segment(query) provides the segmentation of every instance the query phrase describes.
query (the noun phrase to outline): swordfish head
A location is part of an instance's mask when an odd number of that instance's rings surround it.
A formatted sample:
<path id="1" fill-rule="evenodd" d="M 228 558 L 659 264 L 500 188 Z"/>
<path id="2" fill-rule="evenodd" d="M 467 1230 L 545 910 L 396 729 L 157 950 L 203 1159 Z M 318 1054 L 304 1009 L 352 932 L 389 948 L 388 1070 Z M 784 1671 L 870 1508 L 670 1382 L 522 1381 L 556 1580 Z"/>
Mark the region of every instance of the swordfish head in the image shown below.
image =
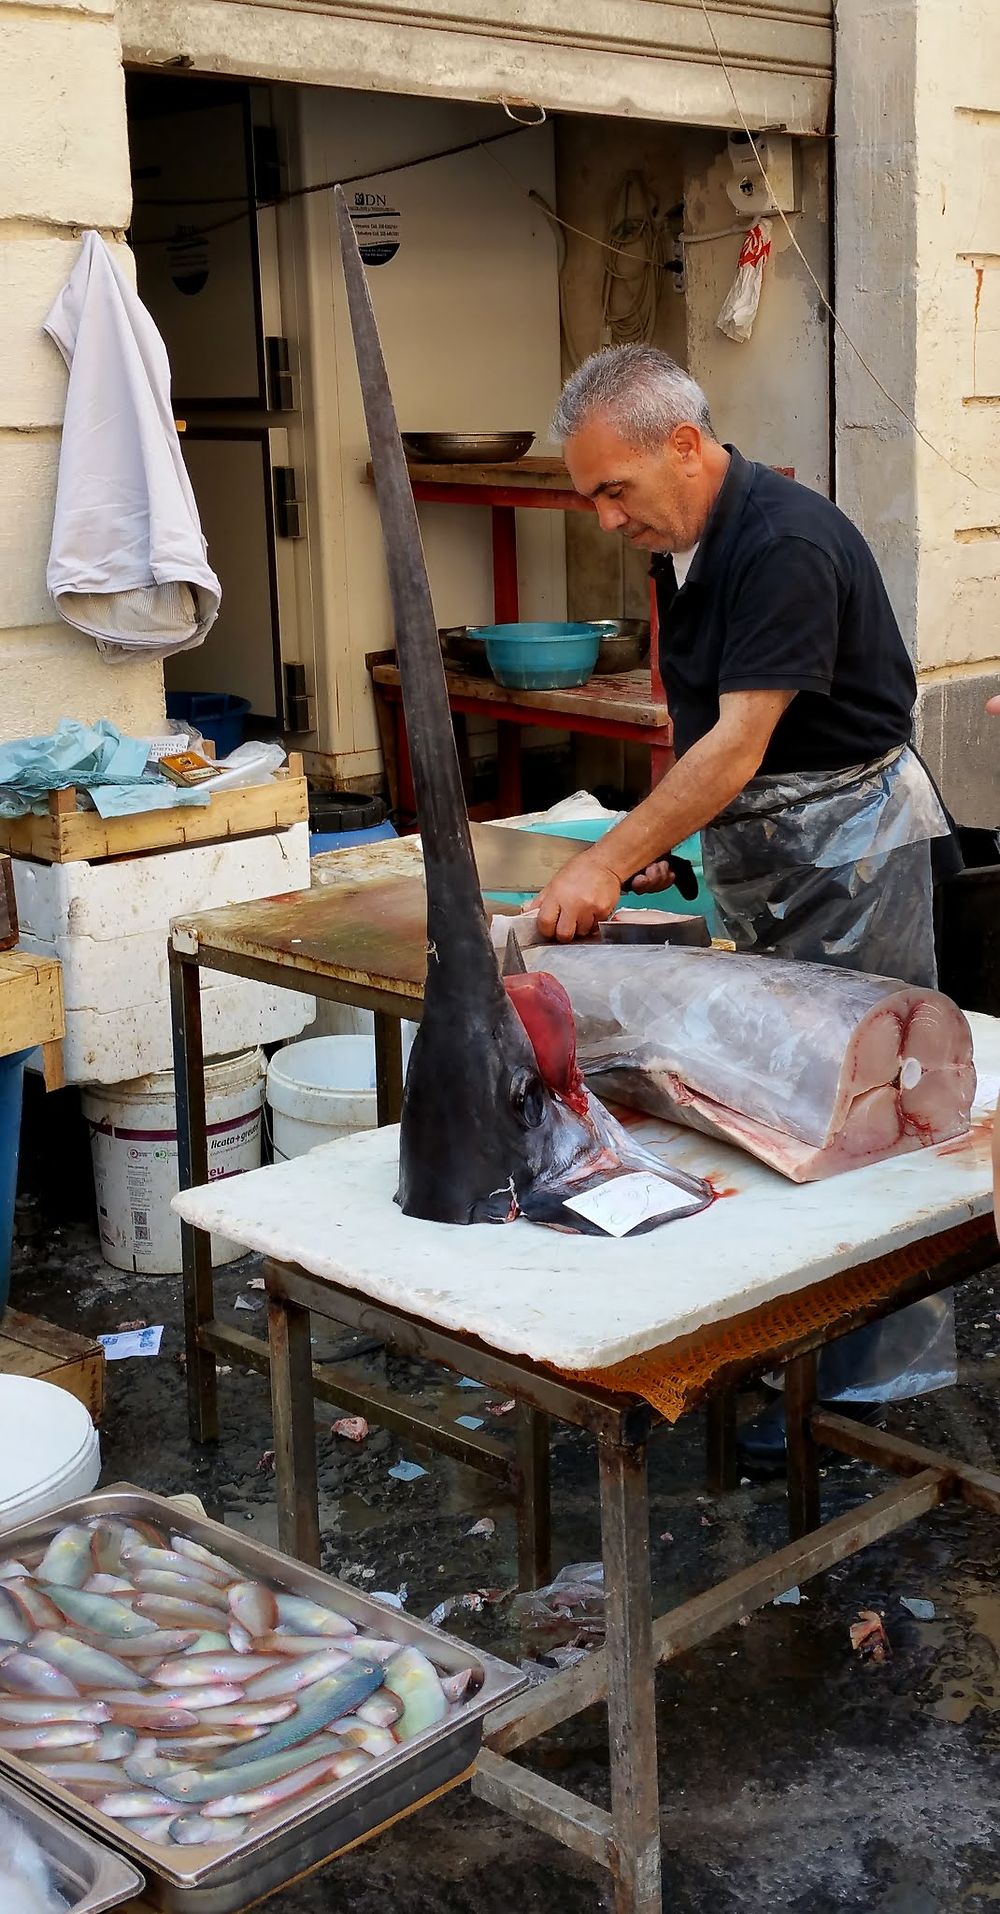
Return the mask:
<path id="1" fill-rule="evenodd" d="M 510 1220 L 521 1213 L 583 1231 L 591 1226 L 563 1207 L 565 1197 L 607 1177 L 654 1161 L 630 1148 L 625 1133 L 584 1090 L 575 1067 L 575 1034 L 569 999 L 554 979 L 514 978 L 505 989 L 487 927 L 473 851 L 441 655 L 417 519 L 368 288 L 346 200 L 338 187 L 334 198 L 392 600 L 402 691 L 423 853 L 427 901 L 427 971 L 422 1018 L 410 1055 L 401 1111 L 398 1201 L 406 1214 L 456 1224 Z M 670 1171 L 667 1179 L 690 1194 L 692 1211 L 712 1200 L 707 1185 Z"/>

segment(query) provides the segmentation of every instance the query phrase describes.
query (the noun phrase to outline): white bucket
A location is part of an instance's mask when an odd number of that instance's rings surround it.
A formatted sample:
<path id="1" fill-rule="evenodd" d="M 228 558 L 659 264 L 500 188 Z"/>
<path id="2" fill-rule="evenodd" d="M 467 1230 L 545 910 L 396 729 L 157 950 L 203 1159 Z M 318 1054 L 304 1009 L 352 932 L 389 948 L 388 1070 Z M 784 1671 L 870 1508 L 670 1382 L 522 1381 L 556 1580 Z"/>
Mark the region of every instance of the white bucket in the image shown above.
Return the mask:
<path id="1" fill-rule="evenodd" d="M 39 1518 L 92 1491 L 99 1478 L 101 1463 L 98 1434 L 84 1405 L 64 1389 L 36 1378 L 2 1375 L 0 1385 L 0 1533 Z"/>
<path id="2" fill-rule="evenodd" d="M 90 1125 L 101 1249 L 105 1260 L 114 1267 L 146 1274 L 176 1273 L 182 1269 L 180 1223 L 169 1207 L 179 1183 L 173 1072 L 164 1072 L 109 1086 L 91 1086 L 82 1091 L 83 1112 Z M 260 1048 L 206 1065 L 205 1078 L 210 1180 L 230 1176 L 261 1165 L 261 1118 L 265 1064 Z M 231 1262 L 246 1252 L 243 1247 L 226 1238 L 212 1236 L 212 1264 Z"/>
<path id="3" fill-rule="evenodd" d="M 271 1113 L 274 1160 L 287 1160 L 350 1133 L 375 1127 L 377 1122 L 375 1051 L 373 1037 L 361 1034 L 316 1037 L 285 1046 L 272 1057 L 267 1074 L 267 1100 Z"/>

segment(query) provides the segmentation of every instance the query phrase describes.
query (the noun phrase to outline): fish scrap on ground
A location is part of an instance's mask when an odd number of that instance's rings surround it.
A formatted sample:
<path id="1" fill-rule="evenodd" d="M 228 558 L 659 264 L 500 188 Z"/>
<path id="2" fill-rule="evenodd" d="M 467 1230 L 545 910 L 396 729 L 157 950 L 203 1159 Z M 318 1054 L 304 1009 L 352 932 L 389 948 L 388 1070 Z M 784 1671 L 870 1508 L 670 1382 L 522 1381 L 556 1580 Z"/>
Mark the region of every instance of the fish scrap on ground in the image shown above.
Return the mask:
<path id="1" fill-rule="evenodd" d="M 303 1809 L 452 1715 L 478 1686 L 472 1666 L 444 1676 L 422 1651 L 386 1637 L 364 1636 L 348 1614 L 255 1579 L 192 1539 L 114 1516 L 102 1516 L 66 1525 L 18 1561 L 0 1565 L 0 1655 L 0 1760 L 7 1753 L 144 1840 L 189 1847 L 231 1845 L 287 1801 Z"/>

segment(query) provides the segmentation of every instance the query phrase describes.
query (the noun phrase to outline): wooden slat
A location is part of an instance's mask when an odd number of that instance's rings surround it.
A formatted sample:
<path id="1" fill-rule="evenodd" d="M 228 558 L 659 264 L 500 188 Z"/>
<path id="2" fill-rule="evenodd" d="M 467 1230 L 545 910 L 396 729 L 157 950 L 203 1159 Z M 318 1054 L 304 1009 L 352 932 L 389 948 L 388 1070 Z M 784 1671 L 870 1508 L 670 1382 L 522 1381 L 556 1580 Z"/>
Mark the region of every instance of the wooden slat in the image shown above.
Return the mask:
<path id="1" fill-rule="evenodd" d="M 614 1831 L 610 1813 L 535 1773 L 533 1773 L 483 1747 L 478 1758 L 472 1781 L 472 1792 L 477 1798 L 511 1815 L 604 1868 L 610 1867 L 610 1847 Z"/>
<path id="2" fill-rule="evenodd" d="M 468 675 L 449 669 L 446 673 L 449 691 L 454 696 L 477 701 L 483 705 L 543 710 L 566 716 L 586 716 L 594 719 L 668 728 L 670 723 L 666 703 L 653 699 L 649 669 L 592 678 L 583 686 L 558 690 L 528 692 L 504 688 L 491 678 Z M 375 665 L 370 673 L 374 682 L 389 688 L 398 688 L 400 683 L 398 665 Z"/>
<path id="3" fill-rule="evenodd" d="M 215 793 L 207 806 L 181 806 L 173 809 L 140 813 L 102 820 L 95 811 L 50 809 L 48 814 L 0 821 L 0 846 L 17 856 L 34 858 L 44 862 L 95 861 L 241 837 L 287 827 L 308 817 L 308 788 L 302 776 L 280 776 L 271 783 Z M 53 798 L 66 798 L 66 793 L 53 793 Z"/>
<path id="4" fill-rule="evenodd" d="M 992 1513 L 1000 1513 L 1000 1474 L 948 1457 L 941 1456 L 896 1434 L 857 1424 L 831 1410 L 815 1410 L 810 1425 L 816 1442 L 896 1473 L 912 1475 L 932 1467 L 947 1467 L 953 1475 L 958 1492 L 968 1503 Z"/>
<path id="5" fill-rule="evenodd" d="M 105 1355 L 100 1343 L 10 1308 L 4 1316 L 0 1336 L 0 1374 L 20 1375 L 41 1379 L 65 1389 L 84 1404 L 96 1424 L 101 1418 L 104 1395 Z"/>
<path id="6" fill-rule="evenodd" d="M 43 958 L 21 951 L 0 952 L 0 1055 L 5 1055 L 61 1039 L 65 1032 L 61 968 L 55 959 Z"/>
<path id="7" fill-rule="evenodd" d="M 11 861 L 9 855 L 1 854 L 0 859 L 0 952 L 12 949 L 17 943 L 19 934 L 17 909 Z"/>

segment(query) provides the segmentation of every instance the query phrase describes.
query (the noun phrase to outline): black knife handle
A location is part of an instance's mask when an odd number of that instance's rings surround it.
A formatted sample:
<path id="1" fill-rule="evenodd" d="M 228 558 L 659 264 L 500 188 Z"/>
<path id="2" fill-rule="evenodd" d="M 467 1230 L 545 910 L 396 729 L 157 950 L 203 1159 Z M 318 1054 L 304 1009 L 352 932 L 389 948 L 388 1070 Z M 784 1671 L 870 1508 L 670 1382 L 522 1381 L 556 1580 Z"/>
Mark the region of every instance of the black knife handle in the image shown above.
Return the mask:
<path id="1" fill-rule="evenodd" d="M 696 901 L 698 896 L 698 880 L 692 863 L 683 857 L 671 852 L 664 861 L 668 862 L 673 873 L 674 884 L 683 900 L 690 902 Z M 631 891 L 635 878 L 630 878 L 623 888 Z"/>

